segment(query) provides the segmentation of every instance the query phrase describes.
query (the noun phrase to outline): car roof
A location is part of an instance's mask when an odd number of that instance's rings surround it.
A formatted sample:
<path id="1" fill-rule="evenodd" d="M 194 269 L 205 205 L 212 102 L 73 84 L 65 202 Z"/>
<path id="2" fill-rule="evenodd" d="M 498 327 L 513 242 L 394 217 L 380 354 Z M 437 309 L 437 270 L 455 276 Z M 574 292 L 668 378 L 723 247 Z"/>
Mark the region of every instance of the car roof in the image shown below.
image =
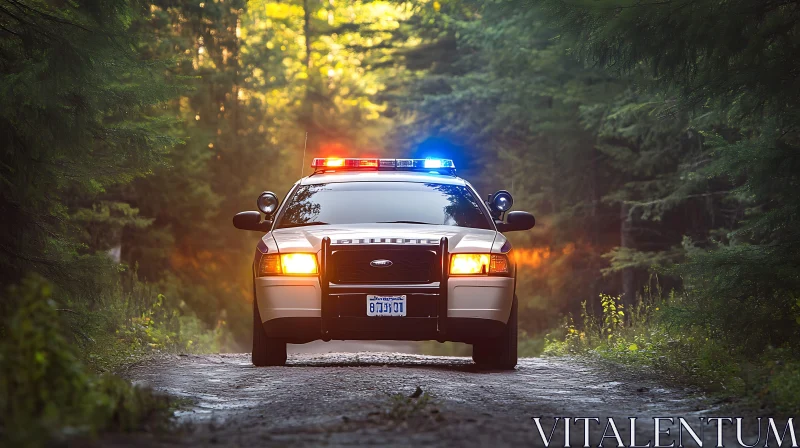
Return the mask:
<path id="1" fill-rule="evenodd" d="M 433 183 L 451 185 L 467 185 L 467 182 L 463 179 L 451 174 L 442 174 L 434 172 L 394 171 L 340 171 L 328 170 L 330 171 L 318 172 L 297 181 L 302 185 L 313 185 L 331 183 L 354 182 L 406 182 Z"/>

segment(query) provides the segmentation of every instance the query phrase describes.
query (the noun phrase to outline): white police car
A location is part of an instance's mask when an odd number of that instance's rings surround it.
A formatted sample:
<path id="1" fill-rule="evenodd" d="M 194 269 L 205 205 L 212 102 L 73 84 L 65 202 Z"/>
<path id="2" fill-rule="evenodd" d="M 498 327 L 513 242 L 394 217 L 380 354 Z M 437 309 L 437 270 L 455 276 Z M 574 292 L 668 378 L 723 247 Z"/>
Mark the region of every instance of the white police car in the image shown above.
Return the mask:
<path id="1" fill-rule="evenodd" d="M 259 211 L 240 212 L 233 219 L 234 227 L 266 233 L 257 246 L 254 263 L 254 326 L 252 362 L 257 366 L 284 365 L 287 358 L 286 344 L 325 340 L 422 340 L 455 341 L 473 344 L 473 361 L 488 368 L 513 369 L 517 362 L 517 300 L 515 296 L 515 266 L 508 256 L 512 246 L 501 232 L 531 229 L 535 223 L 533 215 L 523 211 L 508 212 L 513 200 L 506 190 L 494 193 L 485 204 L 470 184 L 456 175 L 453 161 L 438 159 L 364 159 L 318 158 L 313 160 L 314 173 L 294 184 L 281 207 L 274 193 L 263 192 L 257 200 Z"/>

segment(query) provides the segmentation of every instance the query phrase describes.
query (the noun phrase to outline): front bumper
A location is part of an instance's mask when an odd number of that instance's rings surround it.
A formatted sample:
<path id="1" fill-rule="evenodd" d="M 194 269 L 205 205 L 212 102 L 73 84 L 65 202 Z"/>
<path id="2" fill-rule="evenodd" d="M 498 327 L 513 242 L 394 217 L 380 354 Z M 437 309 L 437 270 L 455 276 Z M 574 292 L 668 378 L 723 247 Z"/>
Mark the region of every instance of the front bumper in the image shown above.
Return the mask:
<path id="1" fill-rule="evenodd" d="M 513 300 L 513 278 L 488 278 L 451 278 L 448 282 L 447 313 L 444 319 L 439 319 L 436 304 L 437 296 L 417 289 L 404 287 L 385 288 L 365 286 L 365 292 L 338 293 L 334 289 L 328 297 L 332 315 L 323 326 L 319 281 L 315 278 L 256 278 L 256 290 L 259 312 L 268 336 L 283 339 L 295 343 L 304 343 L 319 339 L 364 340 L 434 340 L 473 343 L 482 338 L 498 335 L 508 320 Z M 366 294 L 407 294 L 408 315 L 403 317 L 367 317 L 366 312 Z"/>
<path id="2" fill-rule="evenodd" d="M 498 334 L 508 321 L 514 297 L 514 278 L 485 276 L 451 277 L 443 272 L 439 282 L 415 285 L 343 285 L 331 284 L 325 280 L 325 245 L 321 255 L 321 277 L 260 277 L 255 279 L 256 298 L 259 312 L 268 336 L 285 339 L 289 342 L 301 343 L 319 339 L 389 340 L 432 340 L 465 342 L 469 343 Z M 366 312 L 366 298 L 367 294 L 405 294 L 407 298 L 407 317 L 367 317 Z M 446 239 L 441 246 L 442 260 L 449 260 L 446 249 Z"/>
<path id="3" fill-rule="evenodd" d="M 318 317 L 287 317 L 270 320 L 263 324 L 267 337 L 281 339 L 286 342 L 300 344 L 318 340 L 385 340 L 418 341 L 430 340 L 460 342 L 471 344 L 490 338 L 500 336 L 506 323 L 489 319 L 465 318 L 447 318 L 447 331 L 444 333 L 437 331 L 435 319 L 429 319 L 398 317 L 365 318 L 361 321 L 343 318 L 335 320 L 327 326 L 329 331 L 324 335 L 321 330 L 322 319 Z"/>
<path id="4" fill-rule="evenodd" d="M 514 290 L 514 279 L 507 277 L 451 277 L 448 281 L 447 318 L 485 319 L 506 323 L 510 314 Z M 300 317 L 309 318 L 321 318 L 321 295 L 319 279 L 315 277 L 276 277 L 260 277 L 255 279 L 257 298 L 260 316 L 265 323 L 275 319 Z M 342 288 L 342 294 L 336 294 L 336 288 L 330 293 L 343 301 L 346 294 L 364 308 L 364 317 L 366 317 L 366 294 L 388 294 L 401 293 L 410 296 L 409 300 L 419 297 L 425 297 L 428 285 L 396 285 L 389 288 L 383 285 L 374 285 L 355 288 Z M 361 288 L 365 292 L 354 292 Z M 343 291 L 355 291 L 347 294 Z"/>

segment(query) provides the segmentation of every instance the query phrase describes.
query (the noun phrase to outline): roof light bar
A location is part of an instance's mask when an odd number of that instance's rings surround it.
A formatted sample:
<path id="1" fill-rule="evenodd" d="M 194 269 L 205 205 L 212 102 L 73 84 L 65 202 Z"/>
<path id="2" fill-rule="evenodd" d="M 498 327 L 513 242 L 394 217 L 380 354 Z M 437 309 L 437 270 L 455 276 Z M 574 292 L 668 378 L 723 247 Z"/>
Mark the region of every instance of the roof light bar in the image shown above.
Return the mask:
<path id="1" fill-rule="evenodd" d="M 313 158 L 311 166 L 317 170 L 324 170 L 330 168 L 338 168 L 346 170 L 371 169 L 384 170 L 417 170 L 446 171 L 451 173 L 455 171 L 455 166 L 452 160 L 448 159 L 437 159 L 433 158 L 419 159 L 355 158 Z"/>

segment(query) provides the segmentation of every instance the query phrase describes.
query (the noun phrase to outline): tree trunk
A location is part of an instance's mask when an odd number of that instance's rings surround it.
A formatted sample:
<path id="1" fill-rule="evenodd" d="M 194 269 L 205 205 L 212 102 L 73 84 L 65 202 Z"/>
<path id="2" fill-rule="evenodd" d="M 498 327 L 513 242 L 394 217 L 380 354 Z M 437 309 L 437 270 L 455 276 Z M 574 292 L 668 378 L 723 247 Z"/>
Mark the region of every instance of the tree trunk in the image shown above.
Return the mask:
<path id="1" fill-rule="evenodd" d="M 589 182 L 589 191 L 590 215 L 589 220 L 590 224 L 588 233 L 589 240 L 589 244 L 592 249 L 599 247 L 600 241 L 600 232 L 601 224 L 598 217 L 598 202 L 599 204 L 597 181 L 597 171 L 598 173 L 597 161 L 598 157 L 596 145 L 597 141 L 592 141 L 590 153 L 590 169 L 588 170 Z M 587 303 L 591 304 L 596 301 L 600 292 L 599 285 L 601 278 L 598 274 L 592 276 L 588 289 Z M 597 263 L 593 259 L 593 265 Z"/>
<path id="2" fill-rule="evenodd" d="M 305 64 L 307 72 L 307 86 L 310 82 L 311 76 L 311 27 L 310 22 L 311 12 L 309 8 L 309 0 L 303 0 L 304 28 L 305 52 Z"/>
<path id="3" fill-rule="evenodd" d="M 301 111 L 300 122 L 305 132 L 303 154 L 303 163 L 305 163 L 305 157 L 309 144 L 309 134 L 311 134 L 311 139 L 312 145 L 315 140 L 313 131 L 315 126 L 314 121 L 314 106 L 311 93 L 313 88 L 313 75 L 311 53 L 312 39 L 311 18 L 312 12 L 309 5 L 309 0 L 303 0 L 303 16 L 304 18 L 303 31 L 305 43 L 305 54 L 306 78 L 304 98 Z M 301 175 L 304 168 L 305 167 L 301 166 Z M 310 152 L 314 153 L 313 148 Z"/>
<path id="4" fill-rule="evenodd" d="M 622 203 L 620 207 L 620 246 L 623 248 L 632 248 L 634 243 L 631 233 L 632 225 L 631 219 L 629 215 L 630 211 L 630 205 Z M 629 268 L 625 268 L 622 272 L 622 299 L 628 309 L 636 302 L 636 294 L 635 281 L 633 269 Z"/>

